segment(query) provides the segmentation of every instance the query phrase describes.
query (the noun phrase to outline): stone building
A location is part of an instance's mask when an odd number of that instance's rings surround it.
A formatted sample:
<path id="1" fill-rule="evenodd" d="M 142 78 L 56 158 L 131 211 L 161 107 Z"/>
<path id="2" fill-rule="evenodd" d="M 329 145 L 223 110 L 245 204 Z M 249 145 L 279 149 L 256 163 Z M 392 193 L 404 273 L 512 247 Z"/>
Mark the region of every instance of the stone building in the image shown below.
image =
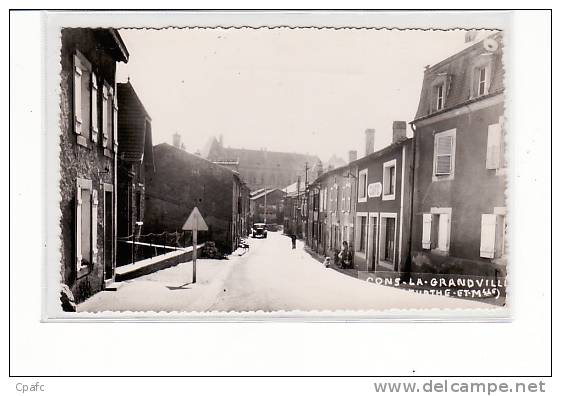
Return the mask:
<path id="1" fill-rule="evenodd" d="M 415 131 L 416 141 L 415 180 L 412 240 L 412 272 L 464 274 L 495 277 L 504 275 L 506 266 L 505 236 L 507 225 L 505 197 L 506 179 L 506 167 L 504 123 L 504 102 L 502 33 L 497 33 L 484 40 L 473 45 L 426 69 L 417 114 L 411 124 Z"/>
<path id="2" fill-rule="evenodd" d="M 118 173 L 117 194 L 117 235 L 120 239 L 117 251 L 117 265 L 123 265 L 133 262 L 132 253 L 133 246 L 123 239 L 134 234 L 136 238 L 141 234 L 144 220 L 145 184 L 146 173 L 155 171 L 152 143 L 151 118 L 136 93 L 130 81 L 123 83 L 117 83 L 119 146 L 119 150 L 117 162 Z"/>
<path id="3" fill-rule="evenodd" d="M 299 175 L 303 181 L 306 177 L 306 171 L 308 180 L 313 180 L 317 175 L 317 164 L 321 162 L 317 156 L 306 155 L 302 154 L 271 151 L 264 149 L 258 150 L 224 147 L 222 138 L 217 139 L 213 137 L 209 141 L 201 154 L 205 159 L 215 162 L 235 163 L 241 176 L 247 183 L 251 191 L 263 188 L 282 188 L 296 181 Z"/>
<path id="4" fill-rule="evenodd" d="M 117 110 L 115 76 L 116 62 L 128 62 L 129 54 L 118 32 L 113 29 L 101 29 L 65 28 L 61 34 L 62 45 L 61 50 L 60 144 L 61 242 L 62 265 L 61 270 L 62 282 L 67 285 L 75 302 L 79 303 L 106 286 L 114 278 L 116 233 L 116 170 L 118 139 L 116 118 Z"/>
<path id="5" fill-rule="evenodd" d="M 187 217 L 196 205 L 210 229 L 200 233 L 199 241 L 212 240 L 225 254 L 235 250 L 241 238 L 247 235 L 249 220 L 249 190 L 241 178 L 236 172 L 166 143 L 162 143 L 153 147 L 156 169 L 148 171 L 146 175 L 146 189 L 144 227 L 144 233 L 155 233 L 181 231 Z"/>

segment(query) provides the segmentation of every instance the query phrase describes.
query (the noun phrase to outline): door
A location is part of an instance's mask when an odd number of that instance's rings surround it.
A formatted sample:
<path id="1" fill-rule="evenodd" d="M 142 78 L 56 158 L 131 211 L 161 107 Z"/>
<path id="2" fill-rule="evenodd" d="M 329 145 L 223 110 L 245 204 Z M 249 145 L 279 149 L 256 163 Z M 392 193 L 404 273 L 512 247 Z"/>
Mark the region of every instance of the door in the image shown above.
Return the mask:
<path id="1" fill-rule="evenodd" d="M 370 270 L 375 271 L 378 241 L 377 242 L 378 228 L 378 217 L 370 217 L 371 223 L 370 244 Z"/>
<path id="2" fill-rule="evenodd" d="M 394 262 L 394 258 L 395 236 L 395 218 L 387 218 L 386 221 L 385 243 L 385 247 L 384 261 L 392 263 Z"/>
<path id="3" fill-rule="evenodd" d="M 113 191 L 105 191 L 104 202 L 104 258 L 105 280 L 113 279 L 114 272 L 113 253 L 114 249 L 113 244 L 114 239 L 113 205 Z"/>

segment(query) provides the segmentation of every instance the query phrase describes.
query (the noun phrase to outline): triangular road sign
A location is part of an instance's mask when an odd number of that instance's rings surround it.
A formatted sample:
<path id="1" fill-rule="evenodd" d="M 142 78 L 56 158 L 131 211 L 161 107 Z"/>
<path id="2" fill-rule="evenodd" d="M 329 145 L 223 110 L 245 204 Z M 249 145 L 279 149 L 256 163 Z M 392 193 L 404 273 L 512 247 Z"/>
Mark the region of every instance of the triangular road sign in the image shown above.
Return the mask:
<path id="1" fill-rule="evenodd" d="M 194 207 L 192 211 L 182 228 L 184 230 L 194 230 L 207 231 L 208 227 L 201 214 L 197 207 Z"/>

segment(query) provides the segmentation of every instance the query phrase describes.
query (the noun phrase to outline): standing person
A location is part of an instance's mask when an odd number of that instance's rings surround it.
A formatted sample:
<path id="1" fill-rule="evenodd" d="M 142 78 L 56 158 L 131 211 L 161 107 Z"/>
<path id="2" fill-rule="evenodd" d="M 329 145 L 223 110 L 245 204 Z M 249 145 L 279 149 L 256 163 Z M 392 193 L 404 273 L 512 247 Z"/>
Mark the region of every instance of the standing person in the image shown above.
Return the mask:
<path id="1" fill-rule="evenodd" d="M 339 253 L 339 257 L 340 265 L 341 268 L 349 268 L 350 266 L 350 255 L 349 251 L 348 242 L 347 241 L 343 241 L 342 245 L 342 249 Z"/>
<path id="2" fill-rule="evenodd" d="M 296 236 L 293 232 L 293 234 L 291 234 L 292 248 L 293 249 L 297 248 L 296 247 Z"/>

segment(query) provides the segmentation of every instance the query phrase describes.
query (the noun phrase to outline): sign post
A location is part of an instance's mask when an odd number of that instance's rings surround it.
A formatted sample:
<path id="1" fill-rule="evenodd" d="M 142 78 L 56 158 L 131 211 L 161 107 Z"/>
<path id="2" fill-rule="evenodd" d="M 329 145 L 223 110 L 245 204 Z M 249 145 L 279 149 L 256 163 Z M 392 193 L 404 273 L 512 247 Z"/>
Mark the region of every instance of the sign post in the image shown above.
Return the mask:
<path id="1" fill-rule="evenodd" d="M 197 234 L 198 230 L 205 231 L 209 229 L 201 214 L 197 207 L 194 207 L 191 213 L 182 228 L 184 230 L 191 230 L 193 234 L 193 239 L 192 243 L 193 247 L 192 253 L 193 271 L 193 278 L 192 283 L 196 283 L 196 270 L 197 248 Z"/>

